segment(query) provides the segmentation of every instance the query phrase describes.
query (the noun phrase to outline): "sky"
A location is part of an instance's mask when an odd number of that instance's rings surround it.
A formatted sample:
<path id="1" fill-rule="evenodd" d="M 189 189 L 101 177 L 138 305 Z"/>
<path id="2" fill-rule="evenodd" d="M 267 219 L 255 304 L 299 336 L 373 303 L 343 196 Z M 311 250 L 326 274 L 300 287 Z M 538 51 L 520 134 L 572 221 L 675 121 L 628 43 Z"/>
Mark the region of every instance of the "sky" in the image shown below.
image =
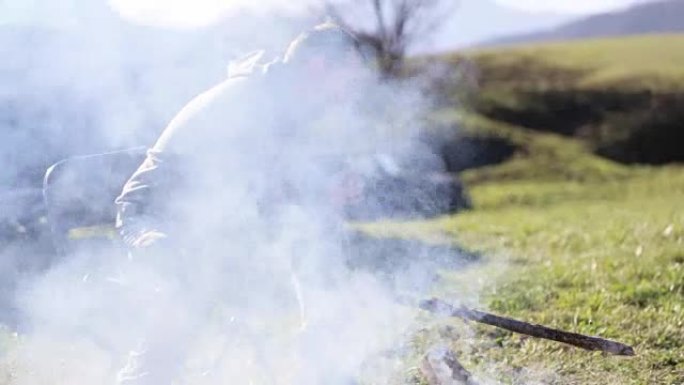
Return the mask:
<path id="1" fill-rule="evenodd" d="M 180 27 L 207 24 L 217 19 L 224 13 L 239 8 L 264 9 L 282 8 L 294 9 L 298 3 L 304 6 L 312 3 L 312 0 L 300 0 L 296 2 L 289 0 L 261 0 L 257 2 L 249 0 L 110 0 L 110 5 L 125 17 L 143 23 L 151 21 L 166 24 L 165 20 Z M 502 5 L 534 12 L 547 12 L 577 14 L 587 14 L 605 11 L 625 6 L 635 2 L 634 0 L 494 0 Z"/>
<path id="2" fill-rule="evenodd" d="M 305 7 L 314 1 L 308 0 L 300 0 L 296 2 L 289 0 L 261 0 L 257 2 L 249 0 L 110 0 L 110 5 L 124 16 L 138 21 L 154 18 L 167 18 L 174 21 L 180 25 L 188 25 L 209 23 L 223 13 L 238 8 L 264 9 L 275 8 L 284 8 L 293 9 L 299 4 Z M 577 14 L 589 14 L 623 7 L 635 2 L 634 0 L 494 0 L 502 5 L 534 12 L 547 12 Z"/>
<path id="3" fill-rule="evenodd" d="M 238 10 L 250 10 L 254 11 L 269 10 L 276 10 L 280 12 L 288 12 L 295 11 L 299 8 L 305 8 L 314 0 L 301 0 L 297 1 L 285 0 L 260 0 L 256 1 L 250 0 L 108 0 L 111 7 L 125 18 L 138 23 L 186 28 L 190 28 L 208 25 L 222 18 L 225 14 Z"/>
<path id="4" fill-rule="evenodd" d="M 496 0 L 497 3 L 511 7 L 529 11 L 540 12 L 568 13 L 573 14 L 588 14 L 601 12 L 623 7 L 637 2 L 633 0 L 542 0 Z"/>
<path id="5" fill-rule="evenodd" d="M 209 25 L 221 18 L 224 14 L 239 9 L 292 11 L 309 5 L 316 0 L 261 0 L 257 1 L 249 0 L 107 0 L 110 6 L 127 20 L 141 24 L 181 28 L 191 28 Z M 0 0 L 0 24 L 51 24 L 57 21 L 67 24 L 72 22 L 79 9 L 91 7 L 98 1 L 88 0 Z M 572 14 L 586 14 L 604 11 L 625 6 L 639 0 L 494 0 L 500 4 L 529 11 L 565 13 Z"/>

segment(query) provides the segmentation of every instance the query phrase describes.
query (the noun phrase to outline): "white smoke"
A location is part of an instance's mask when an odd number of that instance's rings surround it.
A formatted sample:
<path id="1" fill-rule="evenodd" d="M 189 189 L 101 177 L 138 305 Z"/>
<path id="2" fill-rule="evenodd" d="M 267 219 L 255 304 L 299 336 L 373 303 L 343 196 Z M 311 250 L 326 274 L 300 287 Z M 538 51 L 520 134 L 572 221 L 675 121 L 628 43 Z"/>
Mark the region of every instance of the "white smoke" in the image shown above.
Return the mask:
<path id="1" fill-rule="evenodd" d="M 254 195 L 241 181 L 268 179 L 272 164 L 253 165 L 253 152 L 239 144 L 227 146 L 224 159 L 210 159 L 223 165 L 234 161 L 240 166 L 228 168 L 228 184 L 200 175 L 186 175 L 212 187 L 214 193 L 181 197 L 193 212 L 184 233 L 201 234 L 211 251 L 193 254 L 171 253 L 126 256 L 115 252 L 72 256 L 30 284 L 21 301 L 27 316 L 27 334 L 9 358 L 14 375 L 11 384 L 164 384 L 171 383 L 188 384 L 318 384 L 351 383 L 370 359 L 398 343 L 411 324 L 410 312 L 396 303 L 390 288 L 368 273 L 349 270 L 345 265 L 344 235 L 329 226 L 337 224 L 311 200 L 312 207 L 298 205 L 281 209 L 278 216 L 259 216 L 258 209 L 260 194 Z M 308 133 L 306 143 L 295 152 L 302 160 L 313 161 L 316 155 L 309 147 L 311 140 L 334 144 L 328 151 L 355 149 L 356 136 L 351 142 Z M 314 167 L 302 169 L 287 168 L 288 177 L 312 185 L 319 183 Z M 273 132 L 260 132 L 257 142 L 278 146 Z M 280 162 L 302 164 L 286 152 Z M 355 124 L 349 116 L 339 115 L 335 121 Z"/>
<path id="2" fill-rule="evenodd" d="M 222 152 L 207 159 L 227 177 L 217 179 L 215 171 L 183 176 L 212 190 L 185 197 L 178 201 L 191 213 L 180 232 L 205 238 L 207 252 L 130 255 L 117 248 L 71 255 L 40 276 L 25 281 L 17 301 L 22 311 L 21 335 L 13 348 L 1 358 L 11 374 L 8 384 L 90 385 L 95 384 L 350 384 L 364 371 L 377 383 L 388 383 L 395 373 L 373 367 L 374 359 L 397 347 L 413 324 L 413 311 L 398 304 L 394 286 L 365 271 L 348 268 L 349 232 L 326 208 L 317 194 L 330 177 L 317 161 L 327 155 L 345 159 L 410 147 L 427 104 L 416 88 L 406 84 L 386 84 L 365 73 L 359 75 L 345 99 L 365 101 L 359 104 L 345 104 L 338 100 L 321 115 L 320 110 L 302 111 L 296 98 L 279 98 L 277 108 L 319 117 L 308 129 L 282 140 L 282 134 L 263 127 L 240 126 L 228 128 L 237 141 L 221 142 Z M 96 124 L 113 148 L 128 143 L 145 124 L 145 115 L 155 122 L 179 104 L 180 96 L 207 84 L 216 73 L 195 73 L 191 69 L 216 68 L 215 61 L 163 76 L 167 63 L 152 61 L 144 74 L 160 75 L 160 81 L 139 89 L 126 87 L 127 66 L 136 60 L 135 53 L 111 42 L 127 42 L 116 27 L 85 41 L 105 41 L 113 51 L 89 65 L 84 51 L 53 48 L 54 73 L 39 72 L 29 84 L 75 85 L 77 95 L 102 101 L 111 98 Z M 276 200 L 273 184 L 284 178 L 303 188 L 304 200 L 277 209 L 276 213 L 265 215 L 259 211 L 263 200 Z M 411 279 L 402 286 L 423 289 L 428 277 L 421 274 L 415 263 L 404 271 L 395 271 L 394 280 Z M 102 84 L 84 82 L 78 75 L 102 70 Z M 243 112 L 271 106 L 234 105 L 229 108 Z M 181 88 L 174 81 L 189 85 Z"/>
<path id="3" fill-rule="evenodd" d="M 316 3 L 315 0 L 299 0 L 295 1 L 279 0 L 262 0 L 257 2 L 248 0 L 197 0 L 193 1 L 183 0 L 109 0 L 109 5 L 127 19 L 140 24 L 179 28 L 190 28 L 210 25 L 217 22 L 227 15 L 242 12 L 272 13 L 276 12 L 293 14 L 300 13 Z"/>

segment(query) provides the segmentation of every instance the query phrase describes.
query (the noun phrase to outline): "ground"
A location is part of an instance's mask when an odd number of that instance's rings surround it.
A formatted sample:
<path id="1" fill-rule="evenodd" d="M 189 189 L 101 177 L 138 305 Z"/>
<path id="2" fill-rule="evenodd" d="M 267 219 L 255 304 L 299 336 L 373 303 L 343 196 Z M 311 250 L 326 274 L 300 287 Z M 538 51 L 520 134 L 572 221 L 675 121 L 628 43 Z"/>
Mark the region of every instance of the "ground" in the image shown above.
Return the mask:
<path id="1" fill-rule="evenodd" d="M 682 384 L 684 377 L 684 166 L 647 167 L 621 165 L 593 154 L 589 146 L 581 140 L 492 120 L 476 114 L 444 110 L 435 118 L 442 122 L 451 121 L 468 135 L 504 138 L 516 146 L 514 154 L 502 163 L 463 172 L 461 176 L 470 190 L 475 207 L 471 211 L 431 220 L 405 223 L 375 223 L 363 227 L 374 236 L 404 237 L 432 243 L 454 243 L 482 257 L 481 261 L 461 271 L 445 273 L 445 282 L 438 291 L 440 295 L 466 301 L 500 314 L 572 331 L 620 340 L 634 346 L 638 355 L 634 358 L 609 357 L 572 348 L 556 343 L 528 339 L 487 327 L 478 327 L 474 335 L 468 334 L 460 321 L 446 321 L 429 324 L 419 346 L 423 348 L 440 341 L 452 343 L 463 363 L 481 375 L 508 383 L 599 384 Z"/>
<path id="2" fill-rule="evenodd" d="M 446 106 L 431 116 L 437 130 L 452 130 L 464 137 L 501 140 L 512 147 L 511 155 L 503 161 L 459 173 L 473 197 L 473 210 L 427 221 L 370 223 L 361 227 L 373 236 L 412 239 L 434 244 L 456 244 L 481 258 L 461 271 L 445 271 L 435 295 L 500 314 L 561 329 L 618 340 L 634 346 L 638 356 L 631 358 L 606 356 L 547 341 L 527 338 L 487 326 L 467 325 L 459 320 L 426 318 L 424 330 L 416 336 L 416 350 L 424 350 L 437 343 L 449 343 L 463 364 L 482 379 L 514 384 L 684 384 L 684 164 L 678 163 L 658 167 L 639 165 L 624 157 L 622 164 L 602 155 L 601 146 L 638 130 L 648 135 L 635 137 L 636 144 L 659 128 L 672 139 L 651 143 L 651 155 L 671 149 L 671 154 L 682 157 L 682 141 L 672 141 L 683 132 L 678 112 L 657 102 L 661 97 L 683 100 L 684 80 L 684 35 L 651 36 L 548 44 L 469 52 L 436 58 L 455 64 L 471 59 L 483 76 L 474 94 L 454 92 L 453 97 L 466 97 L 465 109 Z M 642 119 L 645 110 L 660 121 L 669 120 L 668 126 L 648 125 L 652 118 Z M 603 136 L 591 136 L 592 128 Z"/>
<path id="3" fill-rule="evenodd" d="M 481 306 L 497 313 L 581 333 L 597 335 L 626 342 L 634 346 L 638 355 L 634 358 L 607 357 L 554 343 L 529 339 L 490 328 L 479 328 L 477 335 L 452 341 L 465 365 L 508 383 L 529 383 L 532 376 L 544 383 L 565 384 L 681 384 L 684 377 L 684 225 L 684 168 L 673 167 L 664 169 L 634 169 L 626 178 L 610 182 L 550 182 L 531 179 L 477 184 L 471 188 L 476 208 L 470 212 L 425 222 L 368 226 L 370 231 L 421 239 L 433 242 L 456 240 L 460 245 L 482 254 L 484 261 L 459 272 L 449 272 L 439 294 L 450 297 L 478 298 Z M 459 321 L 447 321 L 434 326 L 443 337 L 446 325 L 459 328 Z"/>

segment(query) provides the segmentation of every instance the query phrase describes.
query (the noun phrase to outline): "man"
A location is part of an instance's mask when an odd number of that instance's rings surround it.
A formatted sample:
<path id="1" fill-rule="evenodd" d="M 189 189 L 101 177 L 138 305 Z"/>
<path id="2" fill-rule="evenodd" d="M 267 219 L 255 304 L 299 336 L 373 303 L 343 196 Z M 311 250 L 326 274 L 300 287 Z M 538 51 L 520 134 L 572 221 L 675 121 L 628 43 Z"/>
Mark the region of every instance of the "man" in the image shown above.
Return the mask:
<path id="1" fill-rule="evenodd" d="M 118 207 L 117 226 L 134 259 L 156 261 L 154 266 L 173 274 L 184 273 L 188 284 L 179 291 L 193 305 L 180 311 L 186 314 L 207 311 L 195 301 L 213 295 L 232 303 L 272 314 L 283 292 L 277 281 L 284 275 L 293 279 L 300 310 L 302 301 L 291 266 L 277 254 L 283 249 L 294 249 L 307 241 L 300 233 L 311 231 L 311 239 L 328 230 L 323 226 L 311 225 L 306 217 L 294 226 L 290 225 L 302 218 L 287 209 L 293 204 L 315 211 L 317 219 L 337 214 L 327 195 L 333 183 L 327 171 L 319 168 L 315 158 L 322 148 L 342 148 L 356 135 L 350 123 L 367 79 L 374 77 L 365 66 L 363 53 L 357 40 L 339 27 L 326 24 L 300 36 L 289 47 L 282 61 L 259 66 L 260 55 L 255 55 L 232 67 L 228 79 L 193 99 L 174 118 L 148 153 L 146 159 L 126 184 L 116 202 Z M 127 364 L 120 374 L 121 383 L 171 384 L 193 338 L 194 320 L 176 321 L 160 313 L 150 325 L 164 325 L 164 332 L 145 337 L 141 362 Z M 273 232 L 275 253 L 257 253 L 268 232 Z M 275 257 L 267 261 L 259 260 L 271 254 Z M 230 278 L 224 278 L 225 272 L 231 272 Z M 286 274 L 272 274 L 279 269 Z M 220 285 L 222 293 L 214 293 Z M 266 210 L 268 205 L 280 206 Z"/>
<path id="2" fill-rule="evenodd" d="M 222 223 L 216 223 L 198 213 L 198 207 L 216 203 L 214 213 L 225 205 L 225 195 L 212 201 L 212 189 L 217 183 L 239 185 L 252 178 L 248 173 L 272 168 L 273 175 L 289 166 L 277 163 L 282 158 L 294 164 L 289 167 L 304 166 L 313 159 L 300 159 L 312 153 L 311 148 L 299 149 L 321 136 L 306 129 L 329 116 L 342 118 L 329 112 L 330 107 L 342 104 L 351 94 L 359 94 L 360 78 L 369 75 L 364 65 L 362 47 L 352 35 L 332 24 L 324 24 L 302 35 L 291 44 L 283 60 L 263 66 L 257 64 L 260 55 L 254 55 L 232 69 L 228 79 L 200 95 L 187 104 L 171 122 L 156 143 L 148 152 L 147 158 L 126 184 L 116 202 L 118 209 L 117 225 L 127 245 L 137 250 L 170 242 L 194 242 L 185 230 L 183 235 L 176 233 L 179 226 L 186 229 L 190 226 L 182 221 L 197 217 L 202 218 L 204 228 Z M 183 202 L 189 197 L 198 198 L 200 202 Z M 274 197 L 267 193 L 266 199 L 283 197 Z M 312 186 L 300 186 L 303 191 Z M 329 142 L 317 144 L 330 146 Z M 282 178 L 278 182 L 288 183 Z"/>

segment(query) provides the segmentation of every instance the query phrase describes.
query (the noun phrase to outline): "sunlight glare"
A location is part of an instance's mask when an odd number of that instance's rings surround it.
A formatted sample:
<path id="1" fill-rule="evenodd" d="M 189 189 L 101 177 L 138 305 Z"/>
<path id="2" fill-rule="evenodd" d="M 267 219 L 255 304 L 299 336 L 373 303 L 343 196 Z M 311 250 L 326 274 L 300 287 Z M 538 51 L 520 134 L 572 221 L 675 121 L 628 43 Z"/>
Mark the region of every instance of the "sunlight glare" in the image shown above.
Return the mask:
<path id="1" fill-rule="evenodd" d="M 166 27 L 193 28 L 211 25 L 227 14 L 241 10 L 257 11 L 270 10 L 289 10 L 293 8 L 292 1 L 282 0 L 255 1 L 251 0 L 109 0 L 110 6 L 124 18 L 134 23 Z"/>

